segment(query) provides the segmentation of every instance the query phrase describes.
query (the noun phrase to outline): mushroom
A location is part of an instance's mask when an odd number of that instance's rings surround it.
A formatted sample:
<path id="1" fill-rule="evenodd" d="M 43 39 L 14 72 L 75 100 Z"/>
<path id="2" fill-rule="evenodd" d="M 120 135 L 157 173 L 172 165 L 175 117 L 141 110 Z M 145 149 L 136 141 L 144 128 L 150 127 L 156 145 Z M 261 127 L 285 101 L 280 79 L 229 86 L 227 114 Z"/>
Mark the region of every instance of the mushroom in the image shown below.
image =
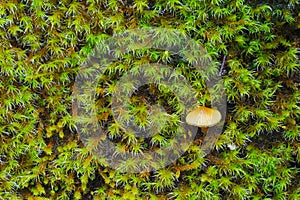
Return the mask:
<path id="1" fill-rule="evenodd" d="M 196 109 L 192 111 L 186 116 L 186 120 L 187 124 L 195 126 L 200 127 L 202 132 L 206 134 L 208 130 L 208 126 L 209 127 L 215 126 L 218 123 L 220 122 L 222 117 L 220 112 L 217 110 L 212 108 L 208 108 L 203 106 L 201 106 Z"/>

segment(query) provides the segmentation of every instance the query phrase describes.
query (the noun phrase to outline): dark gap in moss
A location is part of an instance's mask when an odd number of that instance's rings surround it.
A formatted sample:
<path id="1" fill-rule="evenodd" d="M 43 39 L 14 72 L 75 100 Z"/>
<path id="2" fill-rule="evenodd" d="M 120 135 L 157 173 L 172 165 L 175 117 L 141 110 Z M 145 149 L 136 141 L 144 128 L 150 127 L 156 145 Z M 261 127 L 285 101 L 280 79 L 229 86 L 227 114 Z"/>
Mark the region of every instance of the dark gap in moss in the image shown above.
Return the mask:
<path id="1" fill-rule="evenodd" d="M 258 133 L 260 134 L 255 136 L 256 137 L 251 138 L 251 144 L 252 144 L 256 147 L 262 150 L 267 149 L 271 149 L 278 144 L 284 142 L 284 136 L 283 131 L 274 131 L 270 132 L 264 131 L 262 133 Z"/>

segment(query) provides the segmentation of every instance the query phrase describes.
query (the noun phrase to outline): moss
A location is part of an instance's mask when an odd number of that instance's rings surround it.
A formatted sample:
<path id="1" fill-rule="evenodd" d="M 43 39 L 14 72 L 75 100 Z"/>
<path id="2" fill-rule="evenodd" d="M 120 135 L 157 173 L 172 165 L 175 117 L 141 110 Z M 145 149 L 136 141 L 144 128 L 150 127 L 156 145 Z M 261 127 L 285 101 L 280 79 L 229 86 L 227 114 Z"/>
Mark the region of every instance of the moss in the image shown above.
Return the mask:
<path id="1" fill-rule="evenodd" d="M 62 1 L 46 0 L 8 1 L 0 3 L 0 90 L 1 94 L 0 109 L 0 197 L 4 199 L 270 199 L 300 199 L 299 165 L 300 159 L 300 91 L 299 49 L 300 19 L 299 0 L 269 1 L 172 0 L 168 1 L 136 0 L 132 1 L 102 0 Z M 224 129 L 212 152 L 204 157 L 200 148 L 203 138 L 199 133 L 187 150 L 179 159 L 165 167 L 156 171 L 140 173 L 123 173 L 109 167 L 108 161 L 97 157 L 90 152 L 97 144 L 97 137 L 92 138 L 90 145 L 85 146 L 85 141 L 79 136 L 77 127 L 73 117 L 72 96 L 74 83 L 83 62 L 96 46 L 114 34 L 134 28 L 157 27 L 174 30 L 203 44 L 213 61 L 209 73 L 219 73 L 222 77 L 227 97 L 227 112 Z M 181 122 L 178 116 L 184 109 L 175 94 L 166 87 L 151 84 L 139 90 L 131 96 L 129 110 L 138 126 L 144 127 L 149 119 L 145 118 L 151 105 L 158 103 L 168 113 L 168 117 L 154 115 L 149 121 L 165 120 L 164 126 L 160 127 L 163 131 L 149 139 L 140 138 L 129 132 L 124 131 L 114 119 L 111 104 L 118 80 L 130 70 L 137 70 L 141 64 L 161 63 L 180 71 L 195 90 L 198 104 L 210 106 L 212 100 L 203 80 L 207 74 L 201 74 L 191 67 L 189 61 L 194 58 L 185 59 L 164 50 L 139 48 L 122 55 L 108 67 L 97 85 L 97 112 L 98 120 L 107 134 L 118 146 L 120 151 L 125 149 L 137 152 L 165 147 L 174 142 L 171 134 L 182 131 L 177 127 Z M 174 42 L 170 34 L 162 33 L 164 42 Z M 182 89 L 182 95 L 189 93 Z M 123 87 L 131 88 L 130 84 Z"/>

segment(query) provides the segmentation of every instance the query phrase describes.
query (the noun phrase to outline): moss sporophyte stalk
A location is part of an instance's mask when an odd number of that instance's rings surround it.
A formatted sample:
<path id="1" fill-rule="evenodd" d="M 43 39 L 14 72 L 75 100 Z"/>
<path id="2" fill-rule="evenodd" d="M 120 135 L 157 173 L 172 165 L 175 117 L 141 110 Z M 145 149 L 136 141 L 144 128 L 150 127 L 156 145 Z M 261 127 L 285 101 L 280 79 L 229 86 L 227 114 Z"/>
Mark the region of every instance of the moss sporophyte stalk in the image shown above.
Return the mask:
<path id="1" fill-rule="evenodd" d="M 44 1 L 38 0 L 25 0 L 17 1 L 7 0 L 0 2 L 0 199 L 79 199 L 251 199 L 300 199 L 300 180 L 299 176 L 300 148 L 299 134 L 300 114 L 300 71 L 299 66 L 300 4 L 298 0 L 259 1 L 205 0 L 123 0 Z M 217 109 L 221 115 L 221 121 L 209 128 L 206 134 L 196 126 L 188 124 L 186 120 L 190 118 L 195 122 L 203 118 L 191 117 L 210 109 Z M 79 79 L 88 81 L 78 84 Z"/>

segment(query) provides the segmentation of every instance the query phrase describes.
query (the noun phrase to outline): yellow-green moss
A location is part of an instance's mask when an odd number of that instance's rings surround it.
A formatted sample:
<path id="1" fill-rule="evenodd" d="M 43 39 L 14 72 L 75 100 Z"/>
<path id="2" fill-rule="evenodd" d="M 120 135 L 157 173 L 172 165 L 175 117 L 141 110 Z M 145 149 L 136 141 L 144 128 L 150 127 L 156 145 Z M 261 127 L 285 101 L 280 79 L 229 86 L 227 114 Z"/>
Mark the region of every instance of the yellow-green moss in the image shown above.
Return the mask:
<path id="1" fill-rule="evenodd" d="M 300 71 L 299 67 L 300 25 L 300 5 L 298 0 L 267 1 L 195 0 L 129 0 L 125 1 L 111 0 L 87 0 L 79 1 L 31 0 L 23 1 L 7 0 L 0 3 L 0 192 L 0 199 L 179 199 L 300 199 L 300 137 Z M 77 133 L 71 110 L 72 100 L 71 96 L 73 83 L 81 63 L 97 44 L 112 35 L 129 29 L 147 27 L 176 28 L 182 33 L 202 43 L 219 67 L 225 57 L 224 67 L 221 72 L 227 97 L 228 107 L 224 130 L 213 151 L 203 159 L 196 139 L 187 152 L 174 163 L 163 169 L 151 173 L 123 174 L 107 167 L 106 161 L 93 157 L 83 145 Z M 199 91 L 205 87 L 199 75 L 190 72 L 179 58 L 166 57 L 163 51 L 142 49 L 137 54 L 131 53 L 121 61 L 116 61 L 104 78 L 104 82 L 112 84 L 126 68 L 122 64 L 161 62 L 180 69 Z M 110 96 L 105 93 L 110 89 L 103 84 L 99 90 L 99 120 L 105 123 L 111 119 Z M 172 94 L 166 91 L 162 92 L 155 87 L 149 87 L 159 101 L 166 105 L 168 101 L 174 124 L 180 121 L 176 117 L 177 102 L 172 100 Z M 108 133 L 113 137 L 120 137 L 117 125 L 113 121 L 109 122 Z M 159 148 L 170 137 L 167 130 L 164 136 L 154 138 L 154 142 Z M 140 110 L 146 106 L 142 100 L 138 99 L 132 104 L 133 109 Z M 119 142 L 131 149 L 133 144 L 125 133 L 125 142 Z M 201 104 L 210 103 L 206 100 L 208 94 L 202 94 Z M 135 113 L 139 124 L 143 122 L 141 113 Z M 227 145 L 235 145 L 236 150 L 230 150 Z"/>

